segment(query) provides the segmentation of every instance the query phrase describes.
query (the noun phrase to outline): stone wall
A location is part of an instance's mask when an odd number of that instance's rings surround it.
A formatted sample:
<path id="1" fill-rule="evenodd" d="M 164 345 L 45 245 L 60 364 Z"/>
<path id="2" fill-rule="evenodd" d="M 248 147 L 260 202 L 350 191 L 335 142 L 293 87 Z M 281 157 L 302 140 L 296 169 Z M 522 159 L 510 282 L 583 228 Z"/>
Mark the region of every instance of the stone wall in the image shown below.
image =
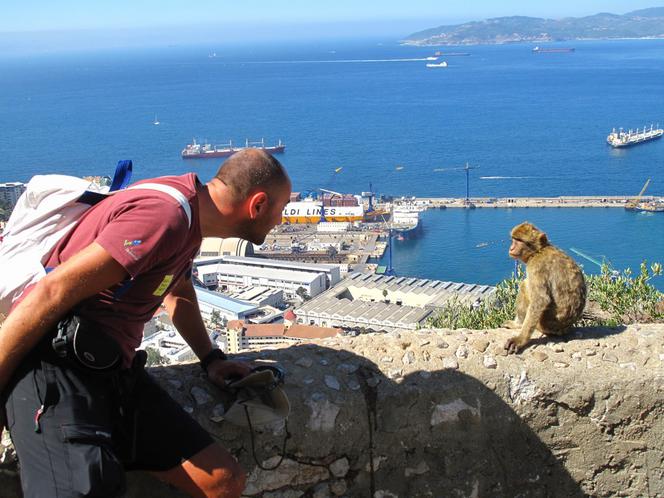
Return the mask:
<path id="1" fill-rule="evenodd" d="M 156 368 L 151 371 L 182 405 L 239 458 L 249 474 L 245 495 L 271 497 L 380 497 L 457 496 L 461 497 L 628 496 L 664 496 L 664 325 L 638 325 L 617 329 L 585 329 L 565 340 L 538 339 L 520 356 L 505 356 L 502 346 L 511 333 L 505 329 L 485 332 L 457 331 L 422 331 L 403 334 L 369 334 L 353 338 L 343 337 L 244 356 L 248 359 L 276 360 L 288 370 L 287 389 L 292 405 L 285 460 L 276 471 L 261 471 L 252 459 L 249 433 L 219 420 L 220 406 L 218 392 L 201 377 L 197 365 L 182 365 Z M 256 434 L 256 450 L 259 460 L 269 466 L 277 461 L 284 434 L 282 427 Z M 182 496 L 144 475 L 131 475 L 129 497 Z M 0 479 L 0 497 L 18 497 L 18 480 L 10 464 L 5 463 Z"/>

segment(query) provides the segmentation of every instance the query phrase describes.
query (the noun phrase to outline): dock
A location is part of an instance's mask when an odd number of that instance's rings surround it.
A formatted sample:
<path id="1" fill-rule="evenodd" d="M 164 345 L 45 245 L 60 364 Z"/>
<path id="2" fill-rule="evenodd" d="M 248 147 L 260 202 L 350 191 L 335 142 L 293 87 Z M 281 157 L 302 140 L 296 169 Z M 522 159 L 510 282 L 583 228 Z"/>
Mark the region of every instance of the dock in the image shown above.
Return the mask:
<path id="1" fill-rule="evenodd" d="M 412 202 L 425 209 L 466 208 L 625 208 L 628 203 L 634 201 L 634 196 L 560 196 L 558 197 L 511 197 L 505 198 L 483 197 L 457 198 L 439 198 L 427 197 L 415 198 Z M 660 203 L 664 202 L 664 197 L 650 196 L 644 196 L 640 199 L 645 202 Z"/>

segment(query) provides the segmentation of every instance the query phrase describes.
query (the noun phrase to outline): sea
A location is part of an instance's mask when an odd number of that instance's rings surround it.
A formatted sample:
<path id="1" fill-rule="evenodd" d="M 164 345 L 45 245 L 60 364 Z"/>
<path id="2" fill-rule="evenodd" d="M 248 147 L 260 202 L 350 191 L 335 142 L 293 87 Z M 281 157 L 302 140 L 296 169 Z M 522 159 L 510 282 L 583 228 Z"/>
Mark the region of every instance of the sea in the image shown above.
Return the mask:
<path id="1" fill-rule="evenodd" d="M 288 169 L 296 191 L 327 189 L 355 194 L 369 189 L 388 196 L 466 196 L 466 176 L 461 167 L 470 163 L 469 186 L 471 196 L 637 195 L 647 180 L 651 180 L 646 194 L 664 195 L 664 139 L 618 151 L 606 146 L 606 135 L 615 127 L 628 129 L 664 123 L 664 40 L 585 41 L 546 45 L 576 48 L 572 53 L 533 53 L 531 44 L 434 48 L 401 46 L 396 40 L 360 39 L 301 43 L 187 46 L 31 55 L 0 54 L 0 182 L 28 180 L 34 174 L 110 175 L 119 159 L 133 159 L 136 179 L 195 171 L 204 181 L 214 175 L 220 160 L 182 160 L 179 151 L 194 139 L 219 143 L 264 139 L 270 145 L 282 139 L 287 149 L 279 158 Z M 393 243 L 393 263 L 396 274 L 491 285 L 510 275 L 515 265 L 507 256 L 510 228 L 527 219 L 547 232 L 551 241 L 573 255 L 588 273 L 596 273 L 604 261 L 619 270 L 637 270 L 642 261 L 664 261 L 664 213 L 645 214 L 615 209 L 437 209 L 422 214 L 423 230 L 418 238 Z M 471 55 L 443 57 L 448 68 L 426 68 L 435 50 L 466 52 Z M 664 289 L 664 276 L 652 281 Z"/>

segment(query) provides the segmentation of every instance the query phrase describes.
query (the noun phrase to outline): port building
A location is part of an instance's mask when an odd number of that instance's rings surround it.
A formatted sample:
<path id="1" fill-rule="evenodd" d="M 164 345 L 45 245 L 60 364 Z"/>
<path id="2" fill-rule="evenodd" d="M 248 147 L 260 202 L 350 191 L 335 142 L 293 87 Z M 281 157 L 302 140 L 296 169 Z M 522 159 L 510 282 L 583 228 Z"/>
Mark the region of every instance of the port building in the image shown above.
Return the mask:
<path id="1" fill-rule="evenodd" d="M 484 300 L 492 297 L 495 292 L 495 287 L 490 286 L 405 277 L 379 275 L 372 273 L 356 273 L 345 279 L 335 287 L 304 303 L 295 309 L 298 323 L 327 327 L 338 327 L 346 329 L 361 329 L 377 331 L 415 330 L 424 324 L 431 314 L 453 300 L 475 307 Z"/>
<path id="2" fill-rule="evenodd" d="M 298 289 L 303 288 L 309 297 L 316 296 L 333 286 L 340 281 L 340 269 L 338 265 L 312 264 L 252 257 L 222 256 L 220 257 L 202 257 L 197 259 L 194 264 L 198 277 L 206 287 L 218 287 L 225 291 L 251 286 L 265 287 L 277 290 L 281 290 L 286 298 L 295 298 L 298 294 Z"/>
<path id="3" fill-rule="evenodd" d="M 252 324 L 239 320 L 228 322 L 226 336 L 227 352 L 234 353 L 248 349 L 260 349 L 272 346 L 294 344 L 337 336 L 343 330 L 336 328 L 322 327 L 297 324 L 290 325 L 280 324 Z"/>

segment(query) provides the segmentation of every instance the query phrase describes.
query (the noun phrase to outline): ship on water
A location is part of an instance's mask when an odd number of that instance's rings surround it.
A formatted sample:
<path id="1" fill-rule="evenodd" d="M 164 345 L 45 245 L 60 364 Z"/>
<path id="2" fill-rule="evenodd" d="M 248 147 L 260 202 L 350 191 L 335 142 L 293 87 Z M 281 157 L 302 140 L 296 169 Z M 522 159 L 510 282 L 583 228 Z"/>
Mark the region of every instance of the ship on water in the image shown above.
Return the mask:
<path id="1" fill-rule="evenodd" d="M 410 203 L 394 203 L 389 226 L 393 231 L 398 240 L 403 240 L 412 237 L 421 226 L 419 215 L 422 208 Z"/>
<path id="2" fill-rule="evenodd" d="M 664 135 L 664 129 L 660 129 L 658 124 L 654 128 L 652 124 L 648 130 L 645 126 L 640 130 L 637 128 L 634 132 L 633 130 L 625 131 L 621 128 L 617 132 L 615 127 L 607 137 L 607 143 L 615 148 L 619 148 L 626 147 L 642 143 L 660 138 Z"/>
<path id="3" fill-rule="evenodd" d="M 234 146 L 231 140 L 228 144 L 215 145 L 208 143 L 202 144 L 193 139 L 192 143 L 185 146 L 181 153 L 182 159 L 227 157 L 246 149 L 260 149 L 271 154 L 282 153 L 285 151 L 285 146 L 280 139 L 277 145 L 271 146 L 266 146 L 264 139 L 257 141 L 250 141 L 247 139 L 244 146 Z"/>
<path id="4" fill-rule="evenodd" d="M 443 61 L 439 63 L 427 63 L 426 66 L 428 68 L 444 68 L 448 67 L 448 65 L 446 61 Z"/>
<path id="5" fill-rule="evenodd" d="M 570 53 L 575 51 L 575 48 L 569 48 L 561 47 L 553 48 L 555 47 L 548 48 L 544 48 L 537 46 L 532 49 L 533 54 L 534 53 Z"/>

